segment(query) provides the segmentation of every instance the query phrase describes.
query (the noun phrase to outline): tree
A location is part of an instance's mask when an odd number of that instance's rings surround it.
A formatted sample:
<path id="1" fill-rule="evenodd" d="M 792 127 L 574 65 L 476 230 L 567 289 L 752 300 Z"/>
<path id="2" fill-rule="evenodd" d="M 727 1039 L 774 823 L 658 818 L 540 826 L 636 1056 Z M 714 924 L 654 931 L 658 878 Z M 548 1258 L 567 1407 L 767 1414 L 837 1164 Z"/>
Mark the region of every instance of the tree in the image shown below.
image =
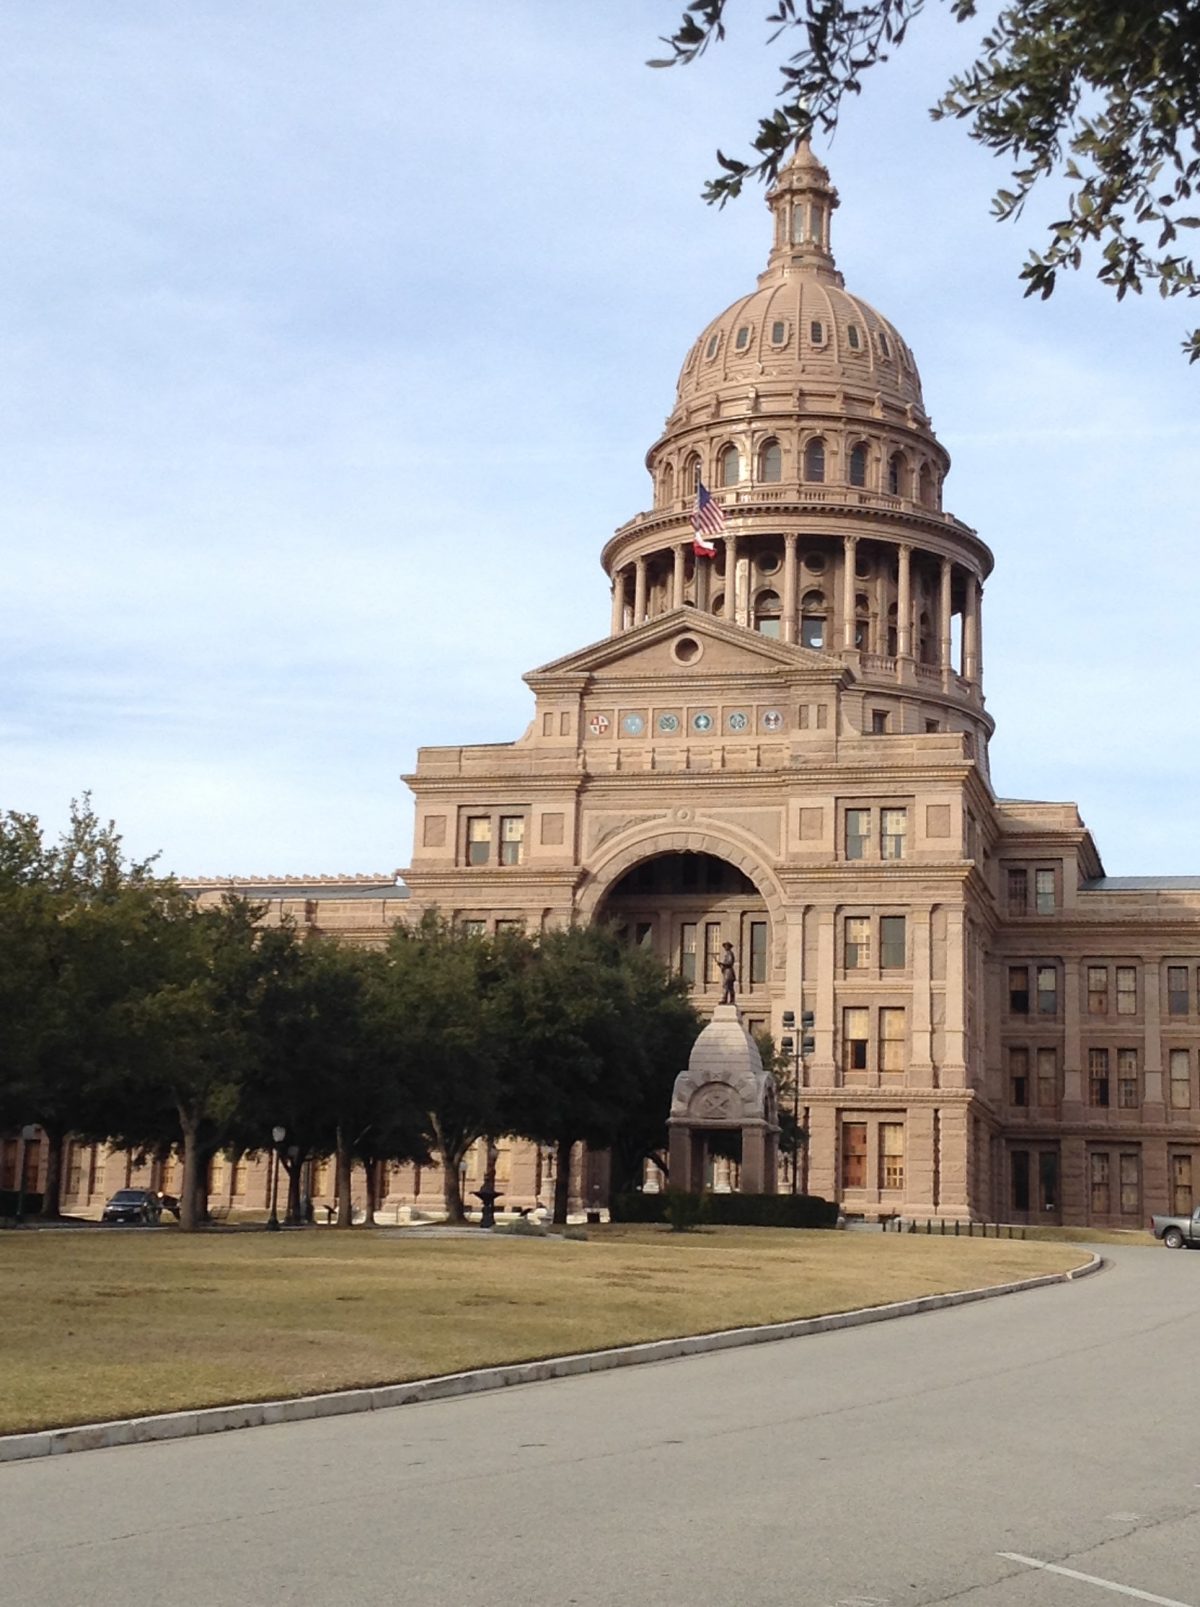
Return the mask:
<path id="1" fill-rule="evenodd" d="M 565 1222 L 568 1208 L 570 1156 L 580 1140 L 595 1148 L 611 1148 L 625 1182 L 643 1156 L 661 1146 L 673 1083 L 699 1027 L 680 980 L 671 978 L 651 956 L 629 947 L 603 926 L 543 933 L 518 981 L 514 1033 L 520 1051 L 506 1095 L 505 1126 L 524 1136 L 554 1145 L 556 1153 L 554 1221 Z"/>
<path id="2" fill-rule="evenodd" d="M 67 1134 L 104 1125 L 104 1090 L 116 1070 L 121 1047 L 111 1033 L 112 1011 L 134 984 L 149 919 L 181 896 L 170 882 L 154 882 L 150 862 L 129 862 L 114 823 L 100 821 L 87 794 L 71 803 L 69 826 L 56 844 L 46 842 L 37 818 L 11 811 L 0 818 L 0 1017 L 6 1025 L 0 1041 L 0 1122 L 37 1123 L 47 1138 L 47 1172 L 41 1214 L 57 1218 L 61 1205 L 61 1157 Z"/>
<path id="3" fill-rule="evenodd" d="M 1200 295 L 1194 258 L 1178 248 L 1179 233 L 1200 227 L 1200 218 L 1189 210 L 1200 172 L 1200 0 L 1158 5 L 1146 0 L 1009 0 L 988 28 L 973 64 L 953 77 L 930 115 L 968 121 L 970 138 L 1012 163 L 1011 185 L 998 188 L 991 207 L 998 220 L 1017 218 L 1039 182 L 1057 180 L 1068 184 L 1066 215 L 1051 224 L 1045 249 L 1031 250 L 1020 273 L 1027 294 L 1051 295 L 1061 270 L 1076 270 L 1098 253 L 1097 276 L 1121 297 L 1150 283 L 1163 297 Z M 861 93 L 863 73 L 901 47 L 911 23 L 926 9 L 925 0 L 770 0 L 770 42 L 796 29 L 804 41 L 783 63 L 778 107 L 760 119 L 751 157 L 744 160 L 716 152 L 721 173 L 706 185 L 705 199 L 721 205 L 738 194 L 747 178 L 773 181 L 789 148 L 816 128 L 830 134 L 836 128 L 845 95 Z M 663 67 L 692 62 L 724 34 L 728 0 L 689 0 L 676 33 L 665 39 L 673 54 L 649 64 Z M 977 0 L 943 0 L 958 23 L 976 17 Z M 1189 332 L 1182 346 L 1193 363 L 1200 357 L 1200 328 Z"/>

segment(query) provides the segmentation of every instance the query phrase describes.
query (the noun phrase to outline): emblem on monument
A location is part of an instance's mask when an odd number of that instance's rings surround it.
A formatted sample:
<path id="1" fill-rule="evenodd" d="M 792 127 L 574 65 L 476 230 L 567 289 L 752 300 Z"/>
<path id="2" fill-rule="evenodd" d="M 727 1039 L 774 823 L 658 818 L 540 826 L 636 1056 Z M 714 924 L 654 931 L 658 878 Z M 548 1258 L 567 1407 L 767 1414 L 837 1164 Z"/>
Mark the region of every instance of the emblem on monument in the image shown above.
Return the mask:
<path id="1" fill-rule="evenodd" d="M 595 714 L 589 721 L 589 730 L 592 735 L 599 736 L 606 734 L 610 727 L 610 722 L 607 716 L 600 714 Z"/>
<path id="2" fill-rule="evenodd" d="M 781 729 L 783 725 L 783 716 L 781 712 L 775 709 L 769 709 L 762 715 L 762 726 L 765 731 L 773 732 Z"/>

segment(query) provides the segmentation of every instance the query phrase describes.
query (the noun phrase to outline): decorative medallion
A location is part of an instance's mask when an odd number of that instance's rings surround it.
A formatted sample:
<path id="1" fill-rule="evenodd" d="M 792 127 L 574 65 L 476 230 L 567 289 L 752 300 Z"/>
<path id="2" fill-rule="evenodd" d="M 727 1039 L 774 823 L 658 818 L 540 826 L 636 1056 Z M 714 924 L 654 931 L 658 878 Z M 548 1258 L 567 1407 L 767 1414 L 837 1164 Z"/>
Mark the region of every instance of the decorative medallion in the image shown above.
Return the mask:
<path id="1" fill-rule="evenodd" d="M 696 714 L 693 718 L 692 725 L 695 730 L 701 732 L 707 732 L 712 728 L 713 722 L 712 718 L 709 714 L 701 712 Z"/>
<path id="2" fill-rule="evenodd" d="M 645 718 L 639 713 L 629 713 L 622 717 L 621 726 L 623 731 L 627 734 L 635 736 L 641 735 L 645 728 Z"/>
<path id="3" fill-rule="evenodd" d="M 658 718 L 657 725 L 660 732 L 667 734 L 672 734 L 678 731 L 680 723 L 678 716 L 673 713 L 663 713 Z"/>
<path id="4" fill-rule="evenodd" d="M 740 732 L 745 730 L 749 723 L 747 715 L 740 711 L 732 713 L 729 717 L 729 727 L 731 731 Z"/>
<path id="5" fill-rule="evenodd" d="M 762 726 L 765 731 L 774 732 L 782 729 L 784 721 L 782 713 L 775 709 L 769 709 L 762 716 Z"/>
<path id="6" fill-rule="evenodd" d="M 589 721 L 589 732 L 595 736 L 601 736 L 607 733 L 610 727 L 610 720 L 604 714 L 595 714 Z"/>

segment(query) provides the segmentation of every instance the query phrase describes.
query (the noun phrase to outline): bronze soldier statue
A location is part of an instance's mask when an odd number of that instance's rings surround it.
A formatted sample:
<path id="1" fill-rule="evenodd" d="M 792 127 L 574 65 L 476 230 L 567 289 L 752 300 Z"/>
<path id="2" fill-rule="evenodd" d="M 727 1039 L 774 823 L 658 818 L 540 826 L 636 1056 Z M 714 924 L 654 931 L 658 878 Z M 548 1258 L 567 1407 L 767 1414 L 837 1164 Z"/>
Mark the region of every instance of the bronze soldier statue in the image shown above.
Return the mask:
<path id="1" fill-rule="evenodd" d="M 721 1001 L 722 1005 L 735 1004 L 735 986 L 736 980 L 735 957 L 732 944 L 728 941 L 723 944 L 723 952 L 718 963 L 722 976 L 723 988 Z"/>

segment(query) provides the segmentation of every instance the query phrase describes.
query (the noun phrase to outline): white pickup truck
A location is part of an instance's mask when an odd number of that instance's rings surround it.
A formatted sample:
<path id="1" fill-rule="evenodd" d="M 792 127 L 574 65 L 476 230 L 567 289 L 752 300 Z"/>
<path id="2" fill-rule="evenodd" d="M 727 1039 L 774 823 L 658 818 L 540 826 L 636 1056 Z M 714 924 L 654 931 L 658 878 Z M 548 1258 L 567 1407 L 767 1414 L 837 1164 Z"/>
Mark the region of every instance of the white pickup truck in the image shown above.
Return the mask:
<path id="1" fill-rule="evenodd" d="M 1151 1219 L 1151 1230 L 1155 1238 L 1161 1239 L 1166 1247 L 1174 1249 L 1186 1247 L 1200 1247 L 1200 1206 L 1189 1216 L 1154 1215 Z"/>

